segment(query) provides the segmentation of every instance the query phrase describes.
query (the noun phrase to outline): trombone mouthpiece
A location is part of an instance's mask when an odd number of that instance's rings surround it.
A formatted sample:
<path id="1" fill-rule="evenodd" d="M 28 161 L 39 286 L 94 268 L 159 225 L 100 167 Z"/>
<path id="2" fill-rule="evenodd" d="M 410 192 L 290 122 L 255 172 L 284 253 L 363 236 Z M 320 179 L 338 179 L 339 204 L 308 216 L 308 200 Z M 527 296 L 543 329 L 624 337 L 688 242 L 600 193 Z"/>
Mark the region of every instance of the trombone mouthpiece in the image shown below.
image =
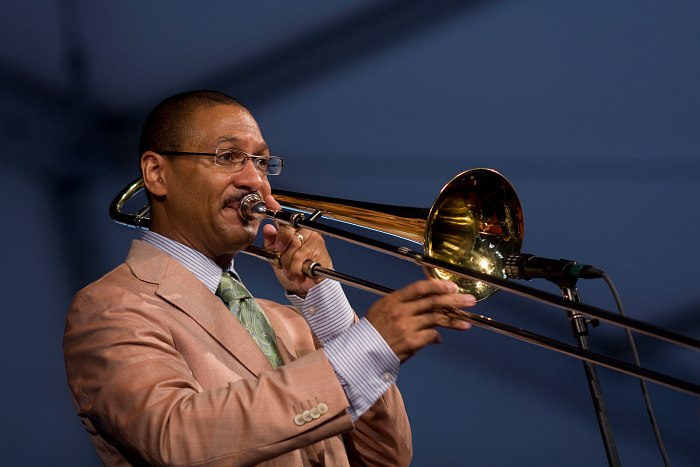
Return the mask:
<path id="1" fill-rule="evenodd" d="M 249 221 L 257 219 L 264 219 L 266 216 L 266 205 L 260 196 L 254 192 L 243 197 L 240 202 L 239 213 L 242 219 Z"/>

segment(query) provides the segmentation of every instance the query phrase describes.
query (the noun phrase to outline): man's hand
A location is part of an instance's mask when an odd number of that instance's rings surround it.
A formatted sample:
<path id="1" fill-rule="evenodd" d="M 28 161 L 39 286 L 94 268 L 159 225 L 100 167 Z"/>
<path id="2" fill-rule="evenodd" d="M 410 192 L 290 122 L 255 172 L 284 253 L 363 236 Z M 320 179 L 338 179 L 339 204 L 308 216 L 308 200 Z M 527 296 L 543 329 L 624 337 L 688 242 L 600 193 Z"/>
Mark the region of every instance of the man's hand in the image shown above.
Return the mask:
<path id="1" fill-rule="evenodd" d="M 366 318 L 381 335 L 400 360 L 402 362 L 430 343 L 438 343 L 442 340 L 435 327 L 442 327 L 460 330 L 465 330 L 471 327 L 468 322 L 446 316 L 437 310 L 441 308 L 461 308 L 474 306 L 477 300 L 471 295 L 457 293 L 457 287 L 453 282 L 431 279 L 416 282 L 392 293 L 377 301 L 368 312 Z"/>
<path id="2" fill-rule="evenodd" d="M 280 260 L 280 268 L 275 268 L 274 272 L 284 289 L 304 299 L 310 288 L 324 279 L 310 277 L 302 272 L 302 267 L 307 260 L 317 262 L 323 267 L 332 269 L 332 262 L 323 238 L 320 234 L 304 229 L 296 230 L 289 226 L 281 225 L 277 228 L 268 224 L 263 227 L 264 249 L 275 250 L 281 253 Z M 269 209 L 278 210 L 282 207 L 270 194 L 263 189 L 264 200 Z"/>

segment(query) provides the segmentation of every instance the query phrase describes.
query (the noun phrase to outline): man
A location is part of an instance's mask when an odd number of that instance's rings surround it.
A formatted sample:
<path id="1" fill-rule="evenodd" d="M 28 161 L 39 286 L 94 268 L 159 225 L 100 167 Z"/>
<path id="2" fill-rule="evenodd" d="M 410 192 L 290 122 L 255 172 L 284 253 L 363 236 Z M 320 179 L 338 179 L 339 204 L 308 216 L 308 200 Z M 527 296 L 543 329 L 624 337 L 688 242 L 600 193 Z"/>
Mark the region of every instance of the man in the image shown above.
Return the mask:
<path id="1" fill-rule="evenodd" d="M 332 465 L 407 465 L 411 457 L 411 434 L 401 397 L 394 384 L 399 364 L 427 344 L 440 340 L 435 326 L 466 329 L 469 325 L 434 312 L 436 308 L 474 306 L 474 297 L 457 293 L 454 283 L 434 280 L 420 281 L 378 300 L 361 320 L 354 314 L 337 283 L 303 275 L 303 261 L 313 260 L 328 268 L 332 263 L 321 236 L 310 231 L 266 225 L 263 229 L 265 247 L 280 252 L 280 267 L 274 272 L 296 308 L 249 298 L 233 268 L 233 256 L 252 242 L 258 233 L 259 221 L 244 221 L 238 212 L 242 195 L 259 192 L 271 208 L 277 209 L 267 177 L 280 171 L 282 162 L 271 154 L 250 111 L 229 96 L 209 91 L 193 91 L 168 98 L 154 109 L 143 126 L 140 147 L 140 165 L 151 208 L 151 230 L 133 244 L 125 263 L 77 294 L 69 311 L 64 339 L 66 370 L 77 410 L 102 461 L 107 465 Z"/>

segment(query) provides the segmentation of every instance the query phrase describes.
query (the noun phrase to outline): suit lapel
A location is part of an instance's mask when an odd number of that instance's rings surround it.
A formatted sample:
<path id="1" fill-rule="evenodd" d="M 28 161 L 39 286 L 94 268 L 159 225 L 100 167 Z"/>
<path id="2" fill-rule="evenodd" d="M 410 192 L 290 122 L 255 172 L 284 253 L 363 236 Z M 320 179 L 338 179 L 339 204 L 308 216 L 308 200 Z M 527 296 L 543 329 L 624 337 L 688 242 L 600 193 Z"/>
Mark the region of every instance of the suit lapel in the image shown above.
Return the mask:
<path id="1" fill-rule="evenodd" d="M 233 316 L 224 303 L 179 262 L 164 252 L 144 242 L 135 241 L 126 262 L 141 280 L 157 284 L 156 295 L 176 307 L 189 316 L 211 335 L 218 343 L 224 347 L 252 373 L 257 376 L 263 371 L 272 369 L 271 365 L 260 349 L 237 319 Z"/>

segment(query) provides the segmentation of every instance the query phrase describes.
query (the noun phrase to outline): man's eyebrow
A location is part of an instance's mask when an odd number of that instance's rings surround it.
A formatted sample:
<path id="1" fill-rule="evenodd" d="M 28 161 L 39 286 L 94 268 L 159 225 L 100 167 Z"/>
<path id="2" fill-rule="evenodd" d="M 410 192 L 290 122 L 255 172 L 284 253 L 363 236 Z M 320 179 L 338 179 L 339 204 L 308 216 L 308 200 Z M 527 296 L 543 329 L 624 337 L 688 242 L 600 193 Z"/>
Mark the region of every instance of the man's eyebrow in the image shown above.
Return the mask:
<path id="1" fill-rule="evenodd" d="M 223 136 L 217 139 L 217 145 L 221 145 L 223 143 L 237 143 L 241 141 L 240 137 L 234 136 Z M 269 147 L 267 143 L 263 142 L 260 146 L 258 146 L 255 152 L 258 153 L 269 151 Z"/>

